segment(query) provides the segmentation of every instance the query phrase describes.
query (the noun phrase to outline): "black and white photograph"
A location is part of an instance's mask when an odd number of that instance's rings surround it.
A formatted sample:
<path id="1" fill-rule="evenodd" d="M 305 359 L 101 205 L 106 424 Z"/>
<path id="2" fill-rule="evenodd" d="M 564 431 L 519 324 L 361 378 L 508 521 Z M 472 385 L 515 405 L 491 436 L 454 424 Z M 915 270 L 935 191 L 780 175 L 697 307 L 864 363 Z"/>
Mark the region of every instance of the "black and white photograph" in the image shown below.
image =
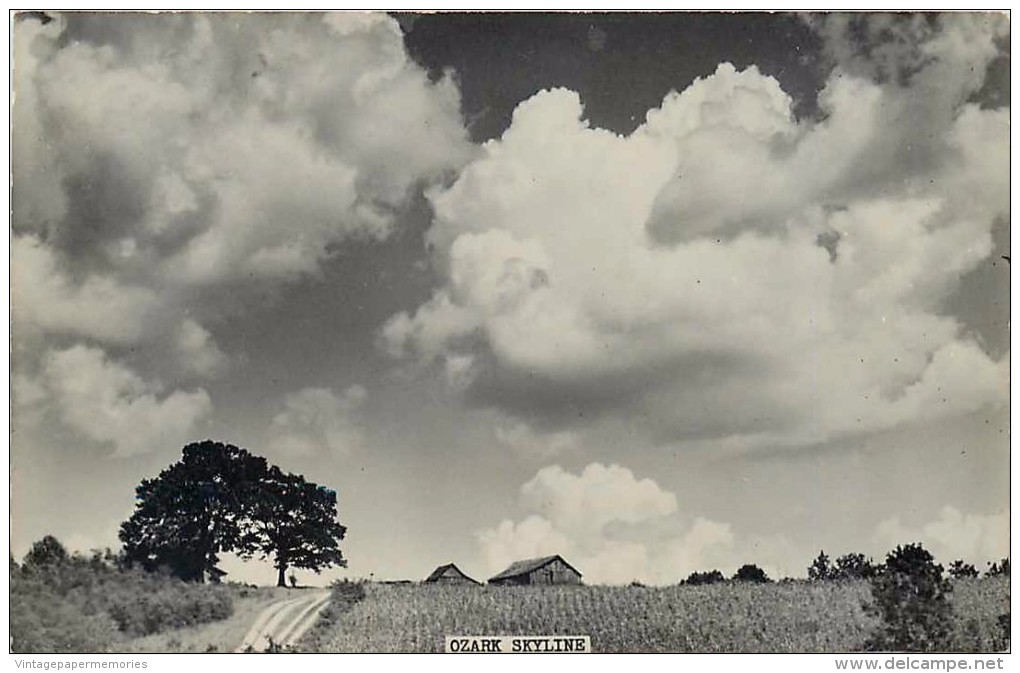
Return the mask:
<path id="1" fill-rule="evenodd" d="M 10 10 L 10 275 L 9 654 L 594 653 L 866 655 L 892 669 L 916 654 L 995 656 L 1010 651 L 1010 20 L 1009 11 L 62 11 Z"/>

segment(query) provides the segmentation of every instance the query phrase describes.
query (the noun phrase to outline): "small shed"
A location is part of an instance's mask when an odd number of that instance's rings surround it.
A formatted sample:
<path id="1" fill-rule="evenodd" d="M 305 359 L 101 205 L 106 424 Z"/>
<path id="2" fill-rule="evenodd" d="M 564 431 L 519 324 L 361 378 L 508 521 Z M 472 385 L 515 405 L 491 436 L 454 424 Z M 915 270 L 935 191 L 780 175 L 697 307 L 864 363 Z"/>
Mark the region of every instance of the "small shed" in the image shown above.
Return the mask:
<path id="1" fill-rule="evenodd" d="M 488 580 L 489 584 L 500 585 L 581 585 L 582 574 L 558 555 L 554 555 L 514 562 L 506 569 Z"/>
<path id="2" fill-rule="evenodd" d="M 440 584 L 472 584 L 477 585 L 481 583 L 468 576 L 464 573 L 452 563 L 437 567 L 423 582 L 429 584 L 433 583 Z"/>

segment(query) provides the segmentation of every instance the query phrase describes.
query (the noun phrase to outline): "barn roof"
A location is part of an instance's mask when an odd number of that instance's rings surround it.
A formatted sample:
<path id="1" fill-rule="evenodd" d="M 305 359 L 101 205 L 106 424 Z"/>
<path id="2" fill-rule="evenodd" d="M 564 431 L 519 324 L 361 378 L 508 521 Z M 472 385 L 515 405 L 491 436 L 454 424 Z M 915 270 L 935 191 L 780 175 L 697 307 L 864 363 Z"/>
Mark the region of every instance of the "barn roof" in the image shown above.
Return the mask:
<path id="1" fill-rule="evenodd" d="M 479 585 L 479 582 L 468 576 L 453 563 L 438 566 L 424 581 L 429 582 L 437 581 L 447 570 L 452 569 L 462 577 Z"/>
<path id="2" fill-rule="evenodd" d="M 513 562 L 507 569 L 492 577 L 489 581 L 500 580 L 527 574 L 539 569 L 557 560 L 564 564 L 580 576 L 580 572 L 566 561 L 559 555 L 548 556 L 530 559 Z"/>

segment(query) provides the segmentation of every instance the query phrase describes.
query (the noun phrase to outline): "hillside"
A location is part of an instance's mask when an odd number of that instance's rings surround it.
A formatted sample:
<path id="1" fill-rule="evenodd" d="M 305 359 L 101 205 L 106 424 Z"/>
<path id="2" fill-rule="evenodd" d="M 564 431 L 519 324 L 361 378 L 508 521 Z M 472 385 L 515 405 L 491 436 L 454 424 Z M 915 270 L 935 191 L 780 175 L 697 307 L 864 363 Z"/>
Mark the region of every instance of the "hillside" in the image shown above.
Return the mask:
<path id="1" fill-rule="evenodd" d="M 336 618 L 329 632 L 318 631 L 303 644 L 308 650 L 333 652 L 440 652 L 446 635 L 591 635 L 593 652 L 749 652 L 786 653 L 860 651 L 878 620 L 862 607 L 871 597 L 865 581 L 821 582 L 795 581 L 769 584 L 727 583 L 704 586 L 638 587 L 482 587 L 367 584 L 364 599 Z M 954 649 L 961 651 L 993 651 L 1000 631 L 998 616 L 1009 611 L 1009 579 L 997 577 L 954 582 Z"/>

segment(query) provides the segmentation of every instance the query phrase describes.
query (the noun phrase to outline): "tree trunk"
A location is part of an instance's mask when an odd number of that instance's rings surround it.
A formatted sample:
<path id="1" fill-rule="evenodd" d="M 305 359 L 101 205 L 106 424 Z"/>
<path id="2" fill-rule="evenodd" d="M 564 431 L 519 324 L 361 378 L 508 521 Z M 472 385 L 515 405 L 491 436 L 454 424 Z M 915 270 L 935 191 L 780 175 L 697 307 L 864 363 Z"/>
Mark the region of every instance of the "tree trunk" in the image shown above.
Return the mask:
<path id="1" fill-rule="evenodd" d="M 278 563 L 278 576 L 277 587 L 286 587 L 285 578 L 285 574 L 287 567 L 286 563 Z"/>

